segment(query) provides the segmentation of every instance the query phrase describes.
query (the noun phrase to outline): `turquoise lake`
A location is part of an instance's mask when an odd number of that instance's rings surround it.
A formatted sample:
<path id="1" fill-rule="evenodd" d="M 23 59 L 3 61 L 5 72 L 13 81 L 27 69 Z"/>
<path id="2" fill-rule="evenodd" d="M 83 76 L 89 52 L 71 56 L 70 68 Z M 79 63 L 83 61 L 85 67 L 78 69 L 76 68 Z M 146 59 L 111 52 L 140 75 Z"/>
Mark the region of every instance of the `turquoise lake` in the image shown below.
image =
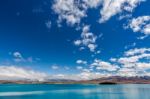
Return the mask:
<path id="1" fill-rule="evenodd" d="M 25 85 L 7 84 L 0 84 L 0 99 L 150 99 L 150 85 L 139 84 L 123 85 L 51 85 L 33 84 Z"/>

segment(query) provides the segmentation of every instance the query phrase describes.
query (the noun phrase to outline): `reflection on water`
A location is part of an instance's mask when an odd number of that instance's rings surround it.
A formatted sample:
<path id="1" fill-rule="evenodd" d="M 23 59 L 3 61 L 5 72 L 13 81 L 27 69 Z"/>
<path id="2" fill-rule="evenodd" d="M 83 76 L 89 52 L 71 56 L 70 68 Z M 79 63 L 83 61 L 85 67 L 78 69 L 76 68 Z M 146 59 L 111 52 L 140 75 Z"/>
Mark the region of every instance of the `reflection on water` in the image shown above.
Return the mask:
<path id="1" fill-rule="evenodd" d="M 46 93 L 44 92 L 46 91 L 33 91 L 29 92 L 0 92 L 0 96 L 17 96 L 30 95 L 35 95 L 38 94 L 36 95 L 42 94 Z"/>
<path id="2" fill-rule="evenodd" d="M 53 99 L 150 99 L 150 85 L 141 85 L 136 84 L 132 85 L 0 85 L 0 99 L 10 99 L 11 96 L 11 99 L 48 99 L 46 98 Z"/>

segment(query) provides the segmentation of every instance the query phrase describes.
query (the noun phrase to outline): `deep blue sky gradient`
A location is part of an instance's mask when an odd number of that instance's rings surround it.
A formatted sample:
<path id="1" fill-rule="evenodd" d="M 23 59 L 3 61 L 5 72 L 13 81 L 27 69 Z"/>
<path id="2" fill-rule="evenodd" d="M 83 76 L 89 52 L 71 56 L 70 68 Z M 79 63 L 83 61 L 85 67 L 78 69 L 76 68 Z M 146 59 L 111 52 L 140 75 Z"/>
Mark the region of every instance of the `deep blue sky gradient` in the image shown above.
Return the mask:
<path id="1" fill-rule="evenodd" d="M 62 27 L 58 27 L 56 22 L 57 16 L 51 9 L 51 5 L 53 1 L 49 0 L 1 0 L 0 3 L 0 64 L 7 64 L 27 66 L 31 66 L 32 68 L 39 69 L 45 71 L 49 71 L 51 65 L 67 66 L 71 68 L 75 68 L 76 64 L 76 60 L 81 59 L 90 62 L 94 60 L 92 59 L 99 58 L 104 60 L 108 60 L 112 57 L 117 57 L 121 55 L 126 50 L 124 46 L 130 46 L 135 42 L 137 43 L 135 47 L 150 47 L 150 40 L 150 36 L 143 40 L 139 40 L 135 37 L 142 35 L 139 33 L 133 33 L 133 31 L 129 29 L 125 30 L 123 28 L 123 24 L 127 24 L 128 20 L 124 19 L 118 22 L 118 15 L 114 16 L 108 21 L 104 23 L 100 24 L 97 22 L 100 16 L 98 15 L 99 11 L 98 9 L 93 9 L 88 11 L 88 17 L 81 21 L 92 26 L 90 31 L 98 35 L 103 34 L 102 38 L 98 39 L 97 43 L 98 45 L 98 49 L 101 50 L 101 54 L 91 57 L 92 53 L 88 50 L 83 51 L 79 51 L 77 47 L 72 42 L 80 37 L 81 30 L 77 31 L 74 26 L 70 27 L 64 22 L 62 23 Z M 38 58 L 41 60 L 31 63 L 16 63 L 12 61 L 12 56 L 8 53 L 17 51 L 19 52 L 25 57 L 29 57 Z M 133 17 L 144 15 L 150 15 L 150 1 L 148 0 L 147 1 L 138 6 L 133 13 Z M 52 25 L 50 29 L 47 28 L 45 24 L 48 20 L 51 20 Z M 73 69 L 70 71 L 73 72 Z"/>

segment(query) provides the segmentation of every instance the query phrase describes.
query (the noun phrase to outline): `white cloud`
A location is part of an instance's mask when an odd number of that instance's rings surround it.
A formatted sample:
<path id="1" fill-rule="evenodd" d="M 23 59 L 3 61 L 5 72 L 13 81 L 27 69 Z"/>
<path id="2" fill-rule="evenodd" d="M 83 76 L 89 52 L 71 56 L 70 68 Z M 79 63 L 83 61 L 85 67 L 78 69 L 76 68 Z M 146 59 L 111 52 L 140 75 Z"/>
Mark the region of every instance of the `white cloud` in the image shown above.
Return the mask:
<path id="1" fill-rule="evenodd" d="M 22 56 L 20 52 L 15 52 L 14 51 L 13 56 L 17 58 L 22 58 Z"/>
<path id="2" fill-rule="evenodd" d="M 75 25 L 73 24 L 78 24 L 82 21 L 80 20 L 88 15 L 87 14 L 88 9 L 97 8 L 102 5 L 102 8 L 100 10 L 100 16 L 101 14 L 100 22 L 104 22 L 108 20 L 113 16 L 119 13 L 126 12 L 133 12 L 134 8 L 135 8 L 142 2 L 147 0 L 55 0 L 55 1 L 52 8 L 57 15 L 58 13 L 58 21 L 59 23 L 63 21 L 64 19 L 68 24 Z M 123 15 L 126 16 L 130 16 L 132 15 L 128 13 L 127 15 Z"/>
<path id="3" fill-rule="evenodd" d="M 137 37 L 137 39 L 142 40 L 146 38 L 147 36 L 148 38 L 148 35 L 144 35 L 144 36 Z"/>
<path id="4" fill-rule="evenodd" d="M 131 77 L 138 76 L 137 73 L 134 68 L 122 68 L 118 71 L 117 75 L 122 76 Z"/>
<path id="5" fill-rule="evenodd" d="M 42 81 L 48 76 L 44 73 L 38 72 L 36 71 L 23 68 L 14 66 L 0 66 L 0 79 L 3 80 L 35 80 Z"/>
<path id="6" fill-rule="evenodd" d="M 133 18 L 129 24 L 129 26 L 133 31 L 134 32 L 138 32 L 142 33 L 146 35 L 150 35 L 150 16 L 139 16 L 141 17 Z"/>
<path id="7" fill-rule="evenodd" d="M 102 74 L 98 73 L 90 72 L 83 72 L 78 75 L 81 80 L 88 80 L 102 77 Z M 106 76 L 106 75 L 105 74 L 105 76 Z"/>
<path id="8" fill-rule="evenodd" d="M 75 43 L 74 44 L 77 46 L 78 46 L 83 43 L 82 42 L 81 40 L 77 40 L 73 42 Z"/>
<path id="9" fill-rule="evenodd" d="M 73 25 L 78 24 L 82 21 L 80 20 L 88 15 L 86 14 L 88 9 L 91 8 L 97 8 L 102 2 L 102 0 L 55 0 L 52 8 L 57 15 L 58 13 L 58 23 L 62 22 L 64 20 L 68 23 L 66 24 Z"/>
<path id="10" fill-rule="evenodd" d="M 94 54 L 100 54 L 102 52 L 99 50 Z"/>
<path id="11" fill-rule="evenodd" d="M 76 74 L 63 74 L 49 75 L 45 73 L 36 71 L 30 69 L 26 69 L 21 67 L 15 66 L 0 66 L 0 80 L 23 80 L 38 81 L 46 81 L 47 79 L 51 80 L 49 79 L 64 79 L 79 80 L 87 80 L 97 78 L 104 76 L 107 76 L 99 73 L 93 73 L 88 71 L 88 69 L 84 69 L 80 67 L 81 71 L 82 69 L 84 70 L 80 73 Z M 79 70 L 79 67 L 78 68 Z"/>
<path id="12" fill-rule="evenodd" d="M 109 74 L 104 74 L 96 72 L 80 72 L 82 73 L 74 74 L 63 74 L 51 75 L 50 78 L 53 79 L 65 79 L 78 80 L 89 80 L 98 78 L 110 76 Z"/>
<path id="13" fill-rule="evenodd" d="M 106 73 L 92 72 L 91 72 L 87 69 L 79 68 L 81 69 L 78 69 L 82 71 L 81 72 L 77 74 L 64 74 L 52 75 L 54 76 L 49 78 L 65 79 L 78 80 L 89 80 L 98 78 L 110 76 L 110 74 Z M 57 76 L 60 75 L 62 76 Z M 81 70 L 83 69 L 83 71 Z"/>
<path id="14" fill-rule="evenodd" d="M 97 46 L 98 45 L 93 44 L 89 44 L 88 47 L 92 53 L 93 52 L 94 52 Z"/>
<path id="15" fill-rule="evenodd" d="M 144 0 L 103 0 L 103 6 L 101 11 L 100 9 L 101 19 L 100 17 L 100 22 L 104 22 L 108 20 L 113 16 L 119 13 L 122 13 L 124 11 L 129 12 L 133 12 L 134 8 L 136 8 L 139 3 L 143 1 L 146 1 Z"/>
<path id="16" fill-rule="evenodd" d="M 130 63 L 131 66 L 135 64 L 137 63 L 142 59 L 150 59 L 150 53 L 146 54 L 146 53 L 138 55 L 137 55 L 126 57 L 122 57 L 118 59 L 118 62 L 125 65 L 129 65 Z M 132 65 L 131 65 L 131 64 L 132 64 Z"/>
<path id="17" fill-rule="evenodd" d="M 137 45 L 134 41 L 134 43 L 127 45 L 123 48 L 127 49 L 132 48 L 136 46 Z"/>
<path id="18" fill-rule="evenodd" d="M 138 48 L 140 49 L 136 48 L 134 49 L 132 49 L 125 52 L 125 56 L 132 56 L 138 54 L 142 54 L 146 52 L 150 52 L 150 48 Z"/>
<path id="19" fill-rule="evenodd" d="M 85 47 L 89 48 L 91 52 L 94 52 L 97 46 L 96 44 L 97 36 L 95 36 L 92 32 L 88 32 L 90 31 L 90 26 L 89 25 L 85 25 L 82 30 L 81 37 L 81 39 L 74 41 L 74 44 L 77 46 Z"/>
<path id="20" fill-rule="evenodd" d="M 31 62 L 29 63 L 35 62 L 40 60 L 37 58 L 34 59 L 34 58 L 30 56 L 31 57 L 24 57 L 23 54 L 17 51 L 15 52 L 11 53 L 13 52 L 9 52 L 9 54 L 13 56 L 13 61 L 16 62 Z"/>
<path id="21" fill-rule="evenodd" d="M 59 68 L 59 66 L 55 65 L 54 65 L 50 67 L 54 70 L 60 69 Z"/>
<path id="22" fill-rule="evenodd" d="M 55 1 L 52 8 L 53 8 L 54 11 L 57 15 L 58 13 L 59 19 L 59 20 L 57 21 L 62 22 L 62 20 L 66 20 L 67 23 L 73 25 L 79 23 L 80 23 L 81 19 L 82 18 L 86 16 L 85 11 L 80 9 L 80 5 L 78 4 L 81 4 L 77 2 L 79 1 L 73 0 L 55 0 Z"/>
<path id="23" fill-rule="evenodd" d="M 140 62 L 136 64 L 139 69 L 141 69 L 145 70 L 150 69 L 150 63 L 148 63 L 142 62 L 144 63 Z"/>
<path id="24" fill-rule="evenodd" d="M 150 48 L 134 48 L 136 49 L 131 49 L 127 51 L 124 52 L 123 56 L 116 58 L 109 58 L 111 59 L 107 62 L 108 61 L 103 61 L 99 59 L 95 59 L 94 61 L 87 70 L 89 70 L 90 71 L 90 73 L 95 71 L 95 69 L 98 73 L 102 74 L 106 74 L 110 76 L 117 76 L 115 75 L 120 76 L 149 76 L 150 72 L 149 73 L 150 67 Z M 90 69 L 94 69 L 94 71 L 91 71 L 90 70 Z"/>
<path id="25" fill-rule="evenodd" d="M 115 58 L 111 58 L 110 61 L 112 62 L 116 62 L 118 60 Z"/>
<path id="26" fill-rule="evenodd" d="M 100 60 L 98 60 L 96 59 L 91 65 L 92 67 L 96 67 L 97 70 L 104 70 L 112 72 L 113 71 L 118 71 L 116 70 L 120 68 L 116 65 L 112 65 L 111 63 Z"/>
<path id="27" fill-rule="evenodd" d="M 82 64 L 86 65 L 87 63 L 87 61 L 79 60 L 77 60 L 76 63 L 78 64 Z"/>
<path id="28" fill-rule="evenodd" d="M 25 60 L 20 52 L 15 52 L 13 53 L 14 59 L 14 61 L 17 62 L 24 62 Z"/>
<path id="29" fill-rule="evenodd" d="M 131 57 L 122 57 L 118 59 L 118 62 L 122 64 L 127 64 L 137 62 L 139 59 L 139 57 L 135 56 Z"/>
<path id="30" fill-rule="evenodd" d="M 150 69 L 150 62 L 149 64 L 150 58 L 150 49 L 148 48 L 136 48 L 125 52 L 124 55 L 126 55 L 117 59 L 117 64 L 120 64 L 121 65 L 121 69 L 118 71 L 118 75 L 122 74 L 123 75 L 127 75 L 127 72 L 129 76 L 148 76 L 149 74 L 150 73 L 146 71 Z"/>
<path id="31" fill-rule="evenodd" d="M 102 0 L 83 0 L 83 3 L 88 7 L 93 8 L 97 8 L 102 2 Z"/>

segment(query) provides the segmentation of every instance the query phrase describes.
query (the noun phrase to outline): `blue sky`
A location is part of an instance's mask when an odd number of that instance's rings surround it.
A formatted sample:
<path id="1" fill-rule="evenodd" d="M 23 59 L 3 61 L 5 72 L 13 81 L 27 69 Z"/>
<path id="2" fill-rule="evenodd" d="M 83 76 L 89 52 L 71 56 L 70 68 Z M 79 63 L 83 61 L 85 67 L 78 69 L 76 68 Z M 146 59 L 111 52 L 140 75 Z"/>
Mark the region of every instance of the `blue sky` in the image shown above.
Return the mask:
<path id="1" fill-rule="evenodd" d="M 20 0 L 12 0 L 14 1 L 6 0 L 1 0 L 0 3 L 0 61 L 0 71 L 3 70 L 3 74 L 6 74 L 11 71 L 14 73 L 16 78 L 20 75 L 24 75 L 20 73 L 17 74 L 15 70 L 22 70 L 31 77 L 32 75 L 31 71 L 42 73 L 49 76 L 53 75 L 57 75 L 60 77 L 69 78 L 68 75 L 72 74 L 73 77 L 78 78 L 82 75 L 84 77 L 80 79 L 89 79 L 104 76 L 125 74 L 122 76 L 133 76 L 141 74 L 145 75 L 149 75 L 150 63 L 149 64 L 150 54 L 150 13 L 149 8 L 150 1 L 146 0 L 94 0 L 96 1 L 88 0 Z M 12 77 L 12 75 L 1 75 L 0 73 L 0 77 Z M 130 75 L 125 75 L 127 73 Z M 130 53 L 129 55 L 126 53 Z"/>

